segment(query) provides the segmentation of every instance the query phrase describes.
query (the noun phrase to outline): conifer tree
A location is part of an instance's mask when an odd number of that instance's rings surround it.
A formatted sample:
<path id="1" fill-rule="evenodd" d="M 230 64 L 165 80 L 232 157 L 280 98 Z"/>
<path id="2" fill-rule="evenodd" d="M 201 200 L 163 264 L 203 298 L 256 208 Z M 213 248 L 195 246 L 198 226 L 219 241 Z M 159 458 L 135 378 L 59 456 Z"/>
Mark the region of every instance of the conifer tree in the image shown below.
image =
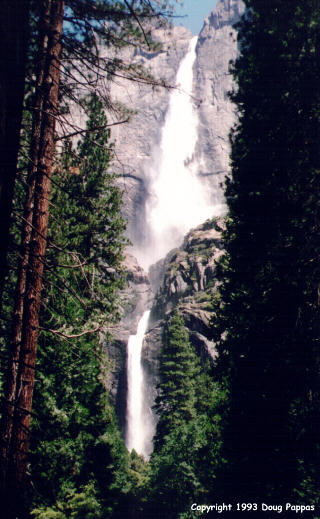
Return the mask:
<path id="1" fill-rule="evenodd" d="M 208 481 L 209 469 L 207 462 L 209 447 L 215 424 L 210 424 L 208 417 L 211 394 L 215 389 L 212 379 L 201 365 L 191 343 L 183 319 L 176 310 L 172 315 L 165 331 L 161 355 L 159 394 L 156 400 L 156 409 L 159 415 L 159 420 L 154 441 L 154 451 L 150 461 L 149 501 L 146 506 L 146 515 L 152 517 L 166 517 L 174 519 L 192 517 L 191 504 L 205 495 Z"/>
<path id="2" fill-rule="evenodd" d="M 110 141 L 110 132 L 101 100 L 96 96 L 90 96 L 86 103 L 88 111 L 88 119 L 86 125 L 86 133 L 75 150 L 70 142 L 66 142 L 64 151 L 61 156 L 54 179 L 55 183 L 52 199 L 52 215 L 49 228 L 49 245 L 47 261 L 48 267 L 45 280 L 48 288 L 51 284 L 60 286 L 60 290 L 69 297 L 68 288 L 58 281 L 57 274 L 62 277 L 64 283 L 72 286 L 77 297 L 73 309 L 66 307 L 59 307 L 56 333 L 59 333 L 58 321 L 68 323 L 71 330 L 77 328 L 80 333 L 103 329 L 104 323 L 113 324 L 119 316 L 118 290 L 123 285 L 123 272 L 122 265 L 124 249 L 128 242 L 124 236 L 125 222 L 121 215 L 122 194 L 115 182 L 115 175 L 109 171 L 109 164 L 113 154 L 113 145 Z M 80 313 L 76 323 L 69 311 L 74 312 L 77 307 Z M 68 334 L 61 324 L 61 334 Z"/>
<path id="3" fill-rule="evenodd" d="M 1 431 L 0 484 L 0 493 L 5 503 L 16 505 L 26 484 L 28 444 L 34 380 L 34 374 L 39 326 L 39 313 L 45 250 L 46 246 L 50 186 L 54 151 L 55 113 L 57 108 L 59 88 L 62 32 L 64 4 L 63 0 L 47 0 L 42 3 L 41 15 L 39 19 L 40 47 L 40 61 L 37 76 L 37 93 L 35 99 L 37 109 L 33 121 L 32 155 L 35 160 L 31 162 L 29 170 L 29 187 L 25 205 L 25 219 L 23 244 L 17 286 L 17 301 L 6 379 Z"/>
<path id="4" fill-rule="evenodd" d="M 320 128 L 319 55 L 320 5 L 313 0 L 284 2 L 280 0 L 246 0 L 247 11 L 238 25 L 241 53 L 233 68 L 237 88 L 232 97 L 238 109 L 239 121 L 232 134 L 232 178 L 227 181 L 226 193 L 229 210 L 225 240 L 226 253 L 220 264 L 220 299 L 216 305 L 215 338 L 219 345 L 220 357 L 218 364 L 221 382 L 230 394 L 229 405 L 224 427 L 223 468 L 211 495 L 258 503 L 272 498 L 274 502 L 291 501 L 314 504 L 318 502 L 320 447 L 317 432 L 319 424 L 319 302 L 318 298 L 319 270 L 319 174 L 320 168 L 319 135 Z"/>
<path id="5" fill-rule="evenodd" d="M 195 417 L 196 411 L 196 379 L 200 372 L 200 366 L 196 355 L 191 346 L 187 330 L 185 327 L 183 319 L 176 310 L 171 319 L 165 332 L 161 355 L 159 396 L 156 399 L 156 410 L 159 415 L 159 419 L 155 441 L 156 446 L 159 447 L 168 433 L 178 427 L 183 423 L 187 423 Z"/>

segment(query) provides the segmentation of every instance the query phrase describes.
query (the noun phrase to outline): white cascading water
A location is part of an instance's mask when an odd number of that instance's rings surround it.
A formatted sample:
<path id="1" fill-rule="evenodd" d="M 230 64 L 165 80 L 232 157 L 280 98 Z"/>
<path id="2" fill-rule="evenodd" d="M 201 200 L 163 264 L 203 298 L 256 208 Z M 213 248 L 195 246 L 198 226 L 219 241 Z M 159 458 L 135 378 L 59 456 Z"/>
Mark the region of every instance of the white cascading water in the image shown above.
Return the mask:
<path id="1" fill-rule="evenodd" d="M 146 270 L 154 263 L 165 256 L 173 248 L 179 246 L 185 234 L 193 227 L 197 226 L 218 212 L 197 175 L 197 163 L 193 156 L 197 140 L 198 117 L 193 105 L 192 95 L 193 79 L 193 66 L 196 55 L 197 36 L 191 39 L 189 50 L 180 65 L 177 75 L 176 82 L 178 89 L 172 91 L 169 102 L 169 108 L 162 131 L 160 147 L 154 151 L 155 167 L 147 173 L 150 180 L 150 196 L 146 207 L 147 223 L 150 233 L 149 243 L 143 251 L 135 251 L 138 261 Z M 141 354 L 144 334 L 146 330 L 149 312 L 145 312 L 139 324 L 137 335 L 130 336 L 128 344 L 127 378 L 128 382 L 127 421 L 126 443 L 128 450 L 132 449 L 146 457 L 151 454 L 154 424 L 144 418 L 153 414 L 144 399 L 143 382 L 144 375 L 141 363 Z"/>
<path id="2" fill-rule="evenodd" d="M 144 381 L 143 370 L 141 360 L 141 354 L 144 336 L 147 328 L 150 311 L 145 311 L 139 322 L 136 335 L 131 335 L 128 342 L 127 353 L 127 418 L 126 445 L 129 451 L 133 449 L 138 453 L 146 457 L 151 453 L 152 431 L 148 426 L 148 413 L 144 408 Z"/>
<path id="3" fill-rule="evenodd" d="M 215 209 L 210 199 L 210 195 L 197 174 L 198 164 L 194 157 L 194 153 L 197 140 L 199 122 L 192 95 L 193 87 L 193 66 L 196 56 L 197 37 L 192 37 L 189 49 L 181 63 L 176 76 L 176 84 L 178 88 L 171 92 L 168 110 L 162 132 L 160 146 L 154 150 L 154 167 L 147 173 L 150 180 L 149 190 L 150 194 L 146 207 L 147 223 L 150 234 L 148 243 L 144 250 L 137 253 L 137 257 L 142 266 L 147 270 L 150 266 L 166 255 L 171 249 L 180 245 L 186 233 L 192 228 L 197 226 L 214 215 Z"/>

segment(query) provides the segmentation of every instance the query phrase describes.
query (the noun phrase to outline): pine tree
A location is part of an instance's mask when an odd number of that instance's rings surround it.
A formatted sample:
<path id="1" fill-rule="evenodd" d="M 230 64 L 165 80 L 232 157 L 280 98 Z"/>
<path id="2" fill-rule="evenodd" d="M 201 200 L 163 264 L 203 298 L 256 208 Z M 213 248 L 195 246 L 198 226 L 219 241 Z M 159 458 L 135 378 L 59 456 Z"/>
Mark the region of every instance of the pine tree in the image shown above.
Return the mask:
<path id="1" fill-rule="evenodd" d="M 59 308 L 57 313 L 59 321 L 68 323 L 72 330 L 76 324 L 69 312 L 73 313 L 77 307 L 80 313 L 78 317 L 78 332 L 90 331 L 89 322 L 92 329 L 103 329 L 104 322 L 110 324 L 116 321 L 119 315 L 118 289 L 123 286 L 123 272 L 122 265 L 124 249 L 128 242 L 124 236 L 125 222 L 121 215 L 122 194 L 115 182 L 115 176 L 108 169 L 113 153 L 113 146 L 110 142 L 110 132 L 101 100 L 96 96 L 91 96 L 86 103 L 88 110 L 87 131 L 75 150 L 70 142 L 67 142 L 54 178 L 55 184 L 52 199 L 52 214 L 49 230 L 48 269 L 45 277 L 47 286 L 60 284 L 56 274 L 62 275 L 63 279 L 60 289 L 69 297 L 66 284 L 73 287 L 77 298 L 72 309 L 67 306 Z M 62 325 L 61 332 L 67 334 Z M 59 333 L 59 325 L 55 333 Z"/>
<path id="2" fill-rule="evenodd" d="M 215 434 L 215 423 L 209 423 L 209 404 L 212 393 L 215 389 L 212 379 L 200 365 L 199 360 L 190 342 L 188 333 L 185 327 L 183 319 L 176 310 L 170 319 L 165 331 L 161 355 L 159 394 L 156 400 L 156 409 L 159 415 L 159 420 L 154 441 L 154 451 L 152 455 L 150 464 L 149 501 L 146 506 L 146 515 L 151 517 L 168 518 L 174 519 L 192 517 L 191 505 L 195 500 L 204 498 L 208 482 L 209 468 L 207 461 L 212 438 Z"/>
<path id="3" fill-rule="evenodd" d="M 221 382 L 230 396 L 224 431 L 223 466 L 220 475 L 220 495 L 250 502 L 271 499 L 278 502 L 285 500 L 316 502 L 318 498 L 320 445 L 316 433 L 319 423 L 319 309 L 318 296 L 319 270 L 319 130 L 320 96 L 317 86 L 319 82 L 319 39 L 320 5 L 314 1 L 284 3 L 278 0 L 246 0 L 247 10 L 238 26 L 241 54 L 234 66 L 234 75 L 237 85 L 233 98 L 239 112 L 239 122 L 232 134 L 232 178 L 227 181 L 226 193 L 229 210 L 225 240 L 226 254 L 220 264 L 220 299 L 216 305 L 215 338 L 219 344 L 220 358 L 217 364 Z M 219 487 L 214 487 L 213 494 L 216 498 Z"/>
<path id="4" fill-rule="evenodd" d="M 200 372 L 200 365 L 195 353 L 190 343 L 188 333 L 181 316 L 176 311 L 172 317 L 165 332 L 161 355 L 159 396 L 156 399 L 156 410 L 159 415 L 159 419 L 155 441 L 156 449 L 160 446 L 167 434 L 182 424 L 187 423 L 195 417 L 196 412 L 195 408 L 196 404 L 196 378 Z"/>
<path id="5" fill-rule="evenodd" d="M 8 507 L 15 506 L 26 483 L 28 443 L 34 381 L 34 373 L 39 322 L 39 313 L 47 229 L 50 186 L 54 148 L 55 116 L 58 100 L 60 69 L 61 40 L 64 4 L 62 0 L 49 1 L 43 2 L 43 11 L 39 21 L 39 30 L 43 35 L 41 48 L 42 64 L 38 71 L 36 105 L 39 109 L 34 119 L 34 138 L 36 161 L 30 165 L 29 178 L 29 192 L 26 199 L 25 210 L 28 214 L 25 227 L 25 236 L 18 280 L 19 292 L 15 315 L 15 322 L 5 385 L 5 397 L 2 420 L 1 445 L 0 490 L 4 502 L 8 501 Z M 23 307 L 20 303 L 20 292 L 24 292 Z M 40 116 L 42 121 L 36 121 Z M 11 498 L 16 494 L 16 499 Z"/>

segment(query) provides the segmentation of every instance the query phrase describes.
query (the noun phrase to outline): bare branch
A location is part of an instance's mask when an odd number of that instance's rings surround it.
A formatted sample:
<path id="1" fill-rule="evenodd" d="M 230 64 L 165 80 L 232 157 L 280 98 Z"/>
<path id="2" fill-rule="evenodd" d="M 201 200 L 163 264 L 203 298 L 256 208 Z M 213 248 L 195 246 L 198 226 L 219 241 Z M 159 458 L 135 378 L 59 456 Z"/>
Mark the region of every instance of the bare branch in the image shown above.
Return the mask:
<path id="1" fill-rule="evenodd" d="M 144 36 L 146 44 L 150 50 L 150 44 L 147 37 L 143 27 L 141 24 L 139 19 L 136 13 L 132 7 L 127 1 L 128 0 L 124 0 L 124 2 L 133 16 L 137 22 Z"/>
<path id="2" fill-rule="evenodd" d="M 57 335 L 66 339 L 78 338 L 82 336 L 95 333 L 103 329 L 102 325 L 98 325 L 97 327 L 93 329 L 85 330 L 84 331 L 77 334 L 74 334 L 68 335 L 60 331 L 51 329 L 47 329 L 47 330 L 55 335 Z"/>

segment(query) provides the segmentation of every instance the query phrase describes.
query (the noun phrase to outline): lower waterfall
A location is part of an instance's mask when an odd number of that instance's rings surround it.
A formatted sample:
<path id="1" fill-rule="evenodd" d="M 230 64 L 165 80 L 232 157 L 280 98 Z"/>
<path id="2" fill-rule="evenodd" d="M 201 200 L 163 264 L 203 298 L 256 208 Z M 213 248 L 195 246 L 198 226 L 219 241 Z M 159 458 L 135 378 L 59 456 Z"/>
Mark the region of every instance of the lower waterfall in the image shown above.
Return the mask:
<path id="1" fill-rule="evenodd" d="M 141 355 L 144 337 L 147 329 L 150 312 L 148 309 L 143 315 L 139 322 L 136 335 L 131 335 L 128 342 L 127 351 L 127 417 L 126 444 L 129 451 L 133 449 L 139 454 L 148 457 L 152 450 L 152 444 L 153 428 L 149 426 L 148 411 L 143 404 L 144 400 L 144 390 L 145 392 L 143 370 L 141 359 Z"/>

